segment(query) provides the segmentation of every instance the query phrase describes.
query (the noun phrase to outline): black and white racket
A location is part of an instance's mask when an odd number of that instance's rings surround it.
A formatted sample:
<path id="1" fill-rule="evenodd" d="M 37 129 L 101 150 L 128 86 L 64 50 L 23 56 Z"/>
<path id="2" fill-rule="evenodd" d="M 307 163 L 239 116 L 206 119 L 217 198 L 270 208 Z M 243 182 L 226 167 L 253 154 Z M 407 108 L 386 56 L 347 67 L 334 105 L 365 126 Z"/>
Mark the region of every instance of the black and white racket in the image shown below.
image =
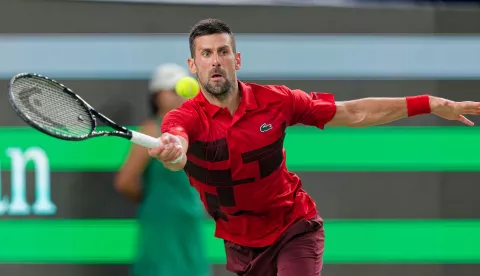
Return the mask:
<path id="1" fill-rule="evenodd" d="M 161 141 L 157 138 L 152 137 L 126 128 L 117 124 L 102 114 L 98 112 L 73 91 L 62 84 L 47 77 L 36 74 L 28 73 L 22 73 L 13 77 L 9 84 L 9 100 L 14 110 L 25 122 L 43 133 L 62 140 L 78 141 L 100 136 L 114 136 L 127 139 L 134 143 L 141 145 L 148 148 L 154 148 L 161 145 Z M 97 118 L 113 129 L 110 131 L 97 131 Z"/>

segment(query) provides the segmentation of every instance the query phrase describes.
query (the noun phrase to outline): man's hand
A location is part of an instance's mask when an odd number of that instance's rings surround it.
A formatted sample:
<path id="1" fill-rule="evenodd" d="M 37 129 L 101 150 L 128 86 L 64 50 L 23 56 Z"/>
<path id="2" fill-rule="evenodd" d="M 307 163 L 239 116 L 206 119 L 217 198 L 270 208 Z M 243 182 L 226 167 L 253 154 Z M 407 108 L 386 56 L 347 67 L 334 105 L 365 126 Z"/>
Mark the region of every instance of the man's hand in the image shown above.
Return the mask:
<path id="1" fill-rule="evenodd" d="M 456 102 L 449 100 L 441 98 L 430 96 L 430 103 L 431 113 L 448 120 L 457 120 L 467 125 L 472 126 L 475 124 L 462 115 L 480 115 L 480 102 L 463 101 L 465 102 Z"/>
<path id="2" fill-rule="evenodd" d="M 148 152 L 150 156 L 155 158 L 162 162 L 166 165 L 171 163 L 183 157 L 184 153 L 182 145 L 180 138 L 174 135 L 168 133 L 164 133 L 158 138 L 162 141 L 162 145 L 156 148 L 149 149 Z"/>

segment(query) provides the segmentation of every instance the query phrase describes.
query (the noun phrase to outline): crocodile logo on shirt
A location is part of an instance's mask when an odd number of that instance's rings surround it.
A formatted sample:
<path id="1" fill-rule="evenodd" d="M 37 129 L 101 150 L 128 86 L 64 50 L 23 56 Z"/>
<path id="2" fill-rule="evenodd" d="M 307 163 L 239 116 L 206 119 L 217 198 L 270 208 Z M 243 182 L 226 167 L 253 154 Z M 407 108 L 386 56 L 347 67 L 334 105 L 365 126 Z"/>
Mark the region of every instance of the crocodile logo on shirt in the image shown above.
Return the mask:
<path id="1" fill-rule="evenodd" d="M 260 131 L 263 132 L 264 132 L 268 131 L 272 129 L 272 125 L 270 124 L 263 123 L 260 127 Z"/>

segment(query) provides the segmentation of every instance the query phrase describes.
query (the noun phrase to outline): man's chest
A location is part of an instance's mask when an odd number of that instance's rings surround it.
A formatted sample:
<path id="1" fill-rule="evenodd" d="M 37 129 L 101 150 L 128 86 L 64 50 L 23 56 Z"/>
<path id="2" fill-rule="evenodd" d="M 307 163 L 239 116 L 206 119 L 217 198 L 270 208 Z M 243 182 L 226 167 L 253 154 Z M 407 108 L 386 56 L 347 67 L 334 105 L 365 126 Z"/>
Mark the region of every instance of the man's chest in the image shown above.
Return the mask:
<path id="1" fill-rule="evenodd" d="M 217 211 L 222 208 L 239 208 L 243 210 L 252 210 L 251 200 L 256 193 L 260 199 L 263 195 L 258 188 L 268 189 L 268 183 L 273 183 L 272 179 L 277 176 L 284 160 L 283 145 L 287 121 L 281 110 L 257 110 L 245 113 L 240 117 L 236 118 L 227 113 L 217 114 L 214 118 L 202 120 L 199 124 L 199 134 L 192 142 L 189 147 L 186 171 L 191 178 L 195 179 L 194 186 L 201 190 L 204 195 L 204 200 L 213 217 L 222 216 L 223 212 Z M 242 201 L 241 199 L 250 199 Z"/>
<path id="2" fill-rule="evenodd" d="M 254 159 L 262 159 L 268 154 L 283 148 L 283 141 L 287 124 L 285 116 L 277 109 L 272 109 L 268 110 L 256 110 L 239 114 L 230 115 L 226 110 L 221 110 L 214 118 L 210 118 L 201 122 L 199 134 L 190 147 L 189 153 L 204 161 L 216 163 L 229 160 L 232 165 L 239 163 L 244 163 Z"/>

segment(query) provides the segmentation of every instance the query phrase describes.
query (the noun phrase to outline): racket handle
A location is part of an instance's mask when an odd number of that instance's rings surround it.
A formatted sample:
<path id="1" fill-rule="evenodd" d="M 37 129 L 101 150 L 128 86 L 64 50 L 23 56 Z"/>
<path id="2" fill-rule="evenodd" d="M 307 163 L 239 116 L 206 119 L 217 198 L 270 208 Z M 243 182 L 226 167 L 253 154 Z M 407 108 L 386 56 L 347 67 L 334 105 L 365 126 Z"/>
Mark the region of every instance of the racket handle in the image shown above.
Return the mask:
<path id="1" fill-rule="evenodd" d="M 148 148 L 153 148 L 157 147 L 161 145 L 161 143 L 160 139 L 149 136 L 136 131 L 130 130 L 132 134 L 132 136 L 130 140 L 134 143 L 141 145 Z M 180 155 L 178 158 L 171 162 L 169 162 L 173 164 L 178 163 L 182 160 L 183 156 L 184 155 Z"/>
<path id="2" fill-rule="evenodd" d="M 132 136 L 130 140 L 134 143 L 135 143 L 148 148 L 155 148 L 161 145 L 161 143 L 160 139 L 149 136 L 142 133 L 131 130 Z"/>

